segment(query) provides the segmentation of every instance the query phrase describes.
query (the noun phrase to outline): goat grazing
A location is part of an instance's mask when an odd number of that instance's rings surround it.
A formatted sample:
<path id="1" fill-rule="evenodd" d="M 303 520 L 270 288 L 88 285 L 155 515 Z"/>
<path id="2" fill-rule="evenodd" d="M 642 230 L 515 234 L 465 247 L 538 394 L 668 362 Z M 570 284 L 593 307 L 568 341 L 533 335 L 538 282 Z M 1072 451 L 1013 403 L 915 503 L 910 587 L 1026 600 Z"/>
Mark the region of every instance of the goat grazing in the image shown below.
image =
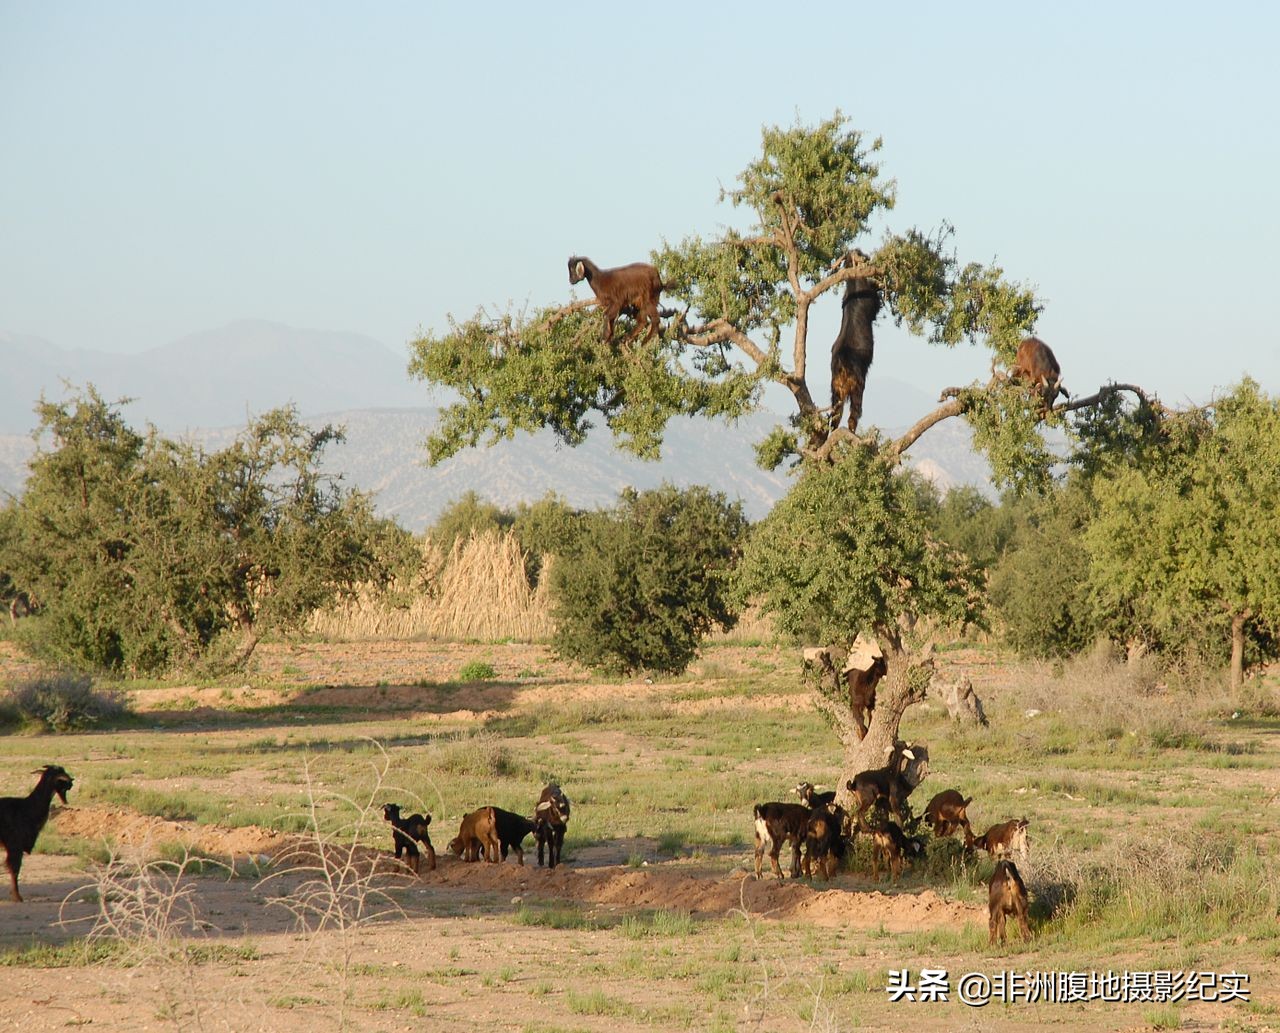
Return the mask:
<path id="1" fill-rule="evenodd" d="M 842 834 L 845 812 L 838 805 L 818 805 L 811 809 L 806 828 L 802 866 L 805 877 L 811 879 L 815 865 L 822 874 L 824 881 L 828 881 L 844 857 L 846 844 Z"/>
<path id="2" fill-rule="evenodd" d="M 483 807 L 464 816 L 461 822 L 458 835 L 449 843 L 448 848 L 454 855 L 465 861 L 473 862 L 482 859 L 495 863 L 499 860 L 500 844 L 496 826 L 495 807 Z"/>
<path id="3" fill-rule="evenodd" d="M 966 849 L 971 852 L 977 849 L 986 850 L 992 858 L 997 859 L 1016 854 L 1025 862 L 1029 852 L 1028 840 L 1026 830 L 1029 824 L 1027 819 L 1015 819 L 990 827 L 982 836 L 974 837 L 970 831 L 966 831 Z"/>
<path id="4" fill-rule="evenodd" d="M 902 806 L 912 791 L 928 774 L 927 758 L 919 756 L 907 745 L 890 749 L 890 762 L 886 767 L 863 771 L 847 782 L 846 787 L 857 799 L 856 823 L 859 830 L 871 831 L 865 820 L 865 812 L 882 799 L 886 801 L 890 812 L 901 825 L 904 821 Z"/>
<path id="5" fill-rule="evenodd" d="M 416 875 L 420 870 L 420 853 L 415 841 L 424 844 L 427 855 L 429 870 L 435 870 L 437 866 L 436 853 L 429 837 L 428 827 L 431 821 L 431 815 L 414 814 L 406 818 L 401 817 L 399 805 L 394 803 L 387 803 L 383 809 L 384 820 L 392 825 L 395 856 L 399 861 L 403 852 L 407 864 Z"/>
<path id="6" fill-rule="evenodd" d="M 907 837 L 901 827 L 893 821 L 886 821 L 883 825 L 871 830 L 872 844 L 872 879 L 879 881 L 879 861 L 884 860 L 886 867 L 886 874 L 891 874 L 893 883 L 899 881 L 904 860 L 909 864 L 924 853 L 924 846 L 918 838 Z"/>
<path id="7" fill-rule="evenodd" d="M 865 275 L 846 281 L 840 328 L 831 350 L 831 411 L 828 424 L 833 432 L 840 426 L 846 401 L 849 407 L 848 428 L 855 433 L 861 416 L 866 377 L 874 355 L 873 324 L 881 305 L 880 293 L 875 281 Z M 856 251 L 850 256 L 865 261 L 866 256 Z"/>
<path id="8" fill-rule="evenodd" d="M 967 835 L 971 833 L 971 827 L 966 815 L 966 809 L 974 798 L 964 798 L 958 790 L 950 789 L 938 793 L 929 801 L 924 813 L 925 820 L 932 826 L 935 836 L 939 838 L 947 838 L 959 828 L 964 828 Z"/>
<path id="9" fill-rule="evenodd" d="M 829 806 L 835 802 L 836 790 L 817 792 L 813 784 L 806 782 L 801 782 L 795 787 L 794 791 L 804 804 L 811 809 Z"/>
<path id="10" fill-rule="evenodd" d="M 1009 860 L 999 860 L 989 883 L 989 944 L 994 945 L 998 938 L 1000 943 L 1006 943 L 1006 916 L 1016 916 L 1024 942 L 1031 938 L 1028 916 L 1028 898 L 1025 885 L 1015 864 Z"/>
<path id="11" fill-rule="evenodd" d="M 1049 410 L 1059 395 L 1069 398 L 1069 394 L 1061 382 L 1061 372 L 1059 364 L 1050 347 L 1037 337 L 1027 337 L 1019 344 L 1011 374 L 1013 380 L 1023 382 L 1039 391 L 1044 410 Z"/>
<path id="12" fill-rule="evenodd" d="M 543 866 L 545 845 L 549 867 L 554 869 L 560 861 L 567 824 L 570 814 L 570 802 L 558 784 L 552 783 L 544 788 L 536 805 L 534 820 L 535 825 L 534 834 L 537 845 L 537 861 L 539 867 Z"/>
<path id="13" fill-rule="evenodd" d="M 762 862 L 765 849 L 769 850 L 771 867 L 777 879 L 783 878 L 779 862 L 779 856 L 782 846 L 788 841 L 792 842 L 793 852 L 791 874 L 793 878 L 799 877 L 801 846 L 808 833 L 808 823 L 812 810 L 804 805 L 776 802 L 754 805 L 755 840 L 755 872 L 757 880 L 762 877 Z"/>
<path id="14" fill-rule="evenodd" d="M 615 321 L 624 312 L 636 316 L 636 325 L 624 340 L 624 344 L 638 333 L 642 324 L 647 325 L 647 332 L 642 342 L 647 341 L 660 331 L 659 297 L 664 287 L 656 267 L 646 263 L 638 263 L 602 270 L 589 259 L 581 256 L 574 256 L 568 259 L 569 281 L 573 285 L 585 279 L 595 294 L 604 317 L 604 342 L 612 343 Z"/>
<path id="15" fill-rule="evenodd" d="M 37 784 L 26 797 L 0 797 L 0 844 L 6 848 L 6 863 L 10 875 L 12 900 L 20 903 L 23 899 L 17 886 L 24 855 L 32 852 L 38 836 L 47 821 L 53 797 L 55 792 L 65 806 L 67 802 L 67 793 L 73 786 L 73 779 L 61 766 L 49 765 L 32 773 L 40 774 Z"/>

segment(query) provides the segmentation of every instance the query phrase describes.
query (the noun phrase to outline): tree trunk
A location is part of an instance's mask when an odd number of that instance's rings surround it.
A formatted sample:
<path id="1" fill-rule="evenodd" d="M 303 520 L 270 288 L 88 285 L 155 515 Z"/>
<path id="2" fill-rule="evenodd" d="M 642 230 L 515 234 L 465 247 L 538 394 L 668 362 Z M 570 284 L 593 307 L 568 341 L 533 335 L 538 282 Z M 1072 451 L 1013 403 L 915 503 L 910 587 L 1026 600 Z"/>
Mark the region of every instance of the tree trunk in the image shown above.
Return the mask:
<path id="1" fill-rule="evenodd" d="M 885 642 L 884 649 L 889 671 L 877 688 L 876 704 L 866 736 L 859 741 L 851 722 L 838 728 L 844 747 L 845 758 L 837 789 L 837 801 L 848 810 L 852 802 L 846 783 L 863 771 L 884 767 L 897 741 L 901 719 L 909 706 L 924 701 L 934 667 L 931 648 L 915 653 Z"/>
<path id="2" fill-rule="evenodd" d="M 1231 632 L 1232 644 L 1230 674 L 1230 685 L 1232 689 L 1239 689 L 1243 684 L 1244 652 L 1245 637 L 1244 632 L 1245 624 L 1250 615 L 1248 611 L 1232 615 Z"/>

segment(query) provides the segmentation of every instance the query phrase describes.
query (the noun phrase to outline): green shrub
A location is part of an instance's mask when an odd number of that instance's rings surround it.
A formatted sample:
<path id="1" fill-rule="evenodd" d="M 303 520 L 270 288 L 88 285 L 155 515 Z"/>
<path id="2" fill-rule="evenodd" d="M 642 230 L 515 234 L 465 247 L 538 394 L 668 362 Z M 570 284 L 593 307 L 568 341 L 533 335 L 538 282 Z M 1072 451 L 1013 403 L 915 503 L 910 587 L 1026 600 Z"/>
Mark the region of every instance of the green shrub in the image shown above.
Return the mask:
<path id="1" fill-rule="evenodd" d="M 464 683 L 479 682 L 493 680 L 496 676 L 496 671 L 491 664 L 481 661 L 471 661 L 464 665 L 458 673 L 456 680 Z"/>
<path id="2" fill-rule="evenodd" d="M 105 721 L 117 720 L 129 714 L 130 708 L 125 695 L 114 691 L 94 691 L 90 676 L 77 674 L 63 673 L 42 677 L 16 685 L 0 703 L 0 712 L 7 712 L 23 724 L 41 726 L 55 732 L 69 732 L 85 730 Z"/>
<path id="3" fill-rule="evenodd" d="M 578 519 L 578 533 L 565 545 L 566 553 L 551 569 L 556 631 L 553 644 L 559 654 L 606 672 L 622 674 L 640 670 L 680 673 L 691 663 L 701 639 L 716 627 L 731 628 L 737 619 L 729 601 L 726 580 L 748 526 L 739 503 L 729 503 L 723 495 L 698 486 L 683 490 L 667 485 L 649 492 L 624 491 L 615 510 L 587 514 Z"/>

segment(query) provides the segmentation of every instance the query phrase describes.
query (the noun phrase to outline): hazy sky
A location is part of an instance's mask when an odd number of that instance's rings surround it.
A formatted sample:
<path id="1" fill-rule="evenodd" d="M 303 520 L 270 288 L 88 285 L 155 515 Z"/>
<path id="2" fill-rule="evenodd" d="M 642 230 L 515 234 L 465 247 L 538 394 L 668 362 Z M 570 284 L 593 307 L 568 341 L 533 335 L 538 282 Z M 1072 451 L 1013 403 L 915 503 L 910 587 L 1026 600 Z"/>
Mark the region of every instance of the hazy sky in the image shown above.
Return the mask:
<path id="1" fill-rule="evenodd" d="M 60 346 L 133 352 L 243 317 L 368 334 L 394 347 L 482 304 L 543 304 L 587 295 L 567 284 L 565 258 L 579 252 L 607 266 L 642 259 L 663 240 L 710 234 L 739 216 L 716 196 L 758 152 L 762 124 L 815 123 L 841 108 L 867 134 L 884 138 L 883 171 L 899 185 L 893 230 L 953 223 L 960 260 L 999 261 L 1010 277 L 1035 285 L 1048 304 L 1038 330 L 1060 357 L 1067 387 L 1080 394 L 1109 379 L 1141 382 L 1172 402 L 1200 398 L 1247 373 L 1280 392 L 1280 332 L 1272 315 L 1280 224 L 1280 83 L 1274 69 L 1280 18 L 1273 4 L 955 4 L 779 6 L 775 4 L 520 5 L 267 3 L 0 3 L 0 330 L 43 337 Z M 875 373 L 937 388 L 986 375 L 986 351 L 946 353 L 897 334 L 882 316 Z M 837 325 L 838 299 L 825 303 L 811 339 L 824 352 Z"/>

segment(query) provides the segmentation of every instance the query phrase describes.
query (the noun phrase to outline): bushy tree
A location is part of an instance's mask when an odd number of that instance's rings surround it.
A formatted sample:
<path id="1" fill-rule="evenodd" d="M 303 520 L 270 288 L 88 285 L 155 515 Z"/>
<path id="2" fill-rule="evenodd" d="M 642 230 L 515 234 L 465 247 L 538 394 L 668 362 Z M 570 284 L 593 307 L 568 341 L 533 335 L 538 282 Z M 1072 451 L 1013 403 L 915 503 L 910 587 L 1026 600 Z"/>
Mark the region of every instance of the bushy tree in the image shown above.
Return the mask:
<path id="1" fill-rule="evenodd" d="M 667 485 L 651 491 L 624 491 L 615 510 L 583 514 L 553 568 L 551 578 L 556 629 L 553 646 L 559 653 L 595 668 L 617 673 L 645 670 L 676 673 L 684 670 L 695 655 L 700 640 L 715 627 L 730 628 L 737 620 L 729 601 L 726 582 L 747 525 L 739 503 L 729 503 L 723 495 L 698 486 L 684 490 Z"/>
<path id="2" fill-rule="evenodd" d="M 813 464 L 804 470 L 795 486 L 752 531 L 735 577 L 736 599 L 756 601 L 784 632 L 847 647 L 859 632 L 873 633 L 885 651 L 889 674 L 865 740 L 858 740 L 846 697 L 822 695 L 817 704 L 831 720 L 845 746 L 851 773 L 881 764 L 885 749 L 893 744 L 903 709 L 923 698 L 932 667 L 928 648 L 913 653 L 906 644 L 907 629 L 918 622 L 933 630 L 958 628 L 982 618 L 982 577 L 958 551 L 943 544 L 930 532 L 928 495 L 920 491 L 915 475 L 868 448 L 848 445 L 835 464 Z"/>
<path id="3" fill-rule="evenodd" d="M 398 566 L 414 562 L 408 535 L 374 516 L 367 496 L 347 491 L 318 469 L 321 453 L 340 433 L 329 426 L 312 432 L 289 410 L 276 410 L 257 419 L 227 448 L 208 454 L 193 446 L 131 431 L 118 412 L 91 388 L 68 403 L 40 403 L 39 449 L 17 511 L 18 532 L 0 564 L 42 607 L 30 641 L 40 655 L 75 666 L 134 674 L 205 663 L 236 666 L 246 661 L 263 634 L 296 630 L 313 611 L 363 583 L 387 580 Z"/>
<path id="4" fill-rule="evenodd" d="M 1002 509 L 1010 511 L 1014 526 L 1009 541 L 990 573 L 989 599 L 1000 620 L 1000 627 L 1006 641 L 1021 654 L 1040 657 L 1065 656 L 1090 646 L 1100 629 L 1089 592 L 1090 559 L 1083 535 L 1094 513 L 1087 483 L 1081 478 L 1051 490 L 1039 498 L 1023 502 L 1008 498 Z"/>
<path id="5" fill-rule="evenodd" d="M 1099 513 L 1085 534 L 1092 561 L 1091 593 L 1107 627 L 1116 637 L 1176 645 L 1207 630 L 1231 645 L 1231 684 L 1238 686 L 1243 678 L 1245 643 L 1251 626 L 1272 637 L 1280 630 L 1280 402 L 1263 394 L 1256 383 L 1247 379 L 1198 418 L 1180 422 L 1176 441 L 1155 461 L 1142 467 L 1111 467 L 1095 484 Z"/>
<path id="6" fill-rule="evenodd" d="M 514 521 L 514 515 L 480 496 L 474 490 L 469 490 L 449 504 L 442 510 L 426 533 L 446 554 L 458 539 L 466 539 L 469 535 L 509 529 Z"/>

